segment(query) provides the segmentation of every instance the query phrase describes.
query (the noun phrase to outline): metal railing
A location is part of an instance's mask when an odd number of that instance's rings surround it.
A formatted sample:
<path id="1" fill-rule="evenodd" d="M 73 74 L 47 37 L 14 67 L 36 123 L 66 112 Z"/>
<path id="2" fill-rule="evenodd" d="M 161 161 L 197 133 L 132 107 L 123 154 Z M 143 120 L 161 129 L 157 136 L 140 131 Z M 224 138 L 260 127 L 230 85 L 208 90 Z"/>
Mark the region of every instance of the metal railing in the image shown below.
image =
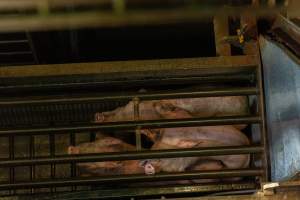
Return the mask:
<path id="1" fill-rule="evenodd" d="M 8 168 L 10 172 L 7 181 L 0 183 L 0 190 L 10 190 L 12 195 L 20 189 L 30 189 L 29 194 L 38 193 L 36 189 L 43 188 L 53 188 L 50 192 L 54 193 L 59 187 L 71 187 L 75 191 L 81 186 L 104 186 L 107 184 L 149 182 L 198 179 L 239 177 L 252 177 L 250 185 L 257 187 L 254 178 L 259 177 L 261 181 L 268 180 L 268 166 L 266 157 L 267 153 L 266 138 L 264 128 L 264 117 L 260 109 L 251 115 L 201 118 L 150 120 L 139 120 L 139 117 L 135 116 L 135 120 L 131 121 L 117 122 L 108 122 L 99 124 L 88 122 L 74 123 L 50 124 L 32 124 L 31 126 L 2 128 L 0 131 L 0 138 L 8 137 L 9 157 L 0 159 L 0 168 Z M 262 140 L 261 144 L 253 144 L 249 146 L 203 148 L 168 150 L 160 150 L 150 151 L 137 149 L 137 151 L 129 152 L 74 155 L 56 155 L 56 137 L 60 134 L 68 134 L 70 145 L 76 145 L 76 137 L 81 132 L 94 132 L 98 130 L 136 130 L 137 142 L 140 142 L 138 136 L 138 130 L 146 128 L 188 127 L 197 126 L 231 125 L 235 124 L 257 124 L 262 127 L 260 132 Z M 146 175 L 140 174 L 93 177 L 86 178 L 77 176 L 77 163 L 88 162 L 116 161 L 161 158 L 194 157 L 222 155 L 239 155 L 241 154 L 248 154 L 261 156 L 263 162 L 262 166 L 251 166 L 245 169 L 231 169 L 215 171 L 199 171 L 168 173 L 160 173 L 153 175 Z M 259 83 L 260 79 L 259 66 L 252 66 L 252 71 L 258 75 L 255 83 L 249 81 L 249 85 L 244 87 L 236 86 L 221 88 L 192 90 L 188 91 L 140 93 L 121 95 L 78 95 L 54 98 L 50 96 L 35 97 L 23 99 L 11 98 L 4 98 L 0 99 L 0 105 L 16 107 L 21 106 L 20 110 L 27 107 L 41 106 L 44 110 L 51 110 L 52 105 L 54 109 L 57 105 L 70 105 L 75 102 L 83 110 L 91 104 L 105 102 L 138 100 L 137 105 L 142 100 L 167 99 L 178 98 L 193 98 L 215 96 L 257 96 L 260 105 L 259 109 L 263 108 L 264 103 L 260 97 L 263 93 Z M 15 145 L 17 136 L 25 136 L 30 137 L 30 144 L 27 156 L 23 157 L 16 157 Z M 49 151 L 46 156 L 37 156 L 34 138 L 39 135 L 48 136 Z M 16 169 L 19 167 L 29 167 L 29 175 L 27 180 L 20 181 L 16 180 Z M 37 179 L 36 174 L 37 168 L 44 165 L 49 167 L 50 172 L 48 178 L 44 179 Z M 69 164 L 69 178 L 57 176 L 57 168 L 60 164 Z M 13 112 L 6 116 L 9 118 L 17 117 Z M 77 107 L 70 106 L 68 115 L 72 115 L 72 109 Z M 65 115 L 64 110 L 60 110 L 58 106 L 59 115 Z M 134 105 L 135 113 L 139 113 L 139 107 Z M 192 192 L 194 186 L 189 186 Z M 211 191 L 216 191 L 212 186 Z M 94 113 L 98 111 L 91 109 Z"/>

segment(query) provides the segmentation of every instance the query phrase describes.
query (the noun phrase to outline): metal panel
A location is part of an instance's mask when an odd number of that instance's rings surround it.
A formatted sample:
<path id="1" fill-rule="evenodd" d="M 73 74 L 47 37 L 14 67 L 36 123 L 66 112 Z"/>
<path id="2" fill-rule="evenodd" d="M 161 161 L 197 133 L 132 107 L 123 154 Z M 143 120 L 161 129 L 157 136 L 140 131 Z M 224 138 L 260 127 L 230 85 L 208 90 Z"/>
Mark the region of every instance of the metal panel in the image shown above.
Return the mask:
<path id="1" fill-rule="evenodd" d="M 267 123 L 269 130 L 269 137 L 271 168 L 271 177 L 273 181 L 277 181 L 289 178 L 299 171 L 300 167 L 300 119 L 300 62 L 274 43 L 266 39 L 261 37 L 260 42 L 263 66 L 264 74 L 264 80 L 266 103 L 267 119 Z"/>

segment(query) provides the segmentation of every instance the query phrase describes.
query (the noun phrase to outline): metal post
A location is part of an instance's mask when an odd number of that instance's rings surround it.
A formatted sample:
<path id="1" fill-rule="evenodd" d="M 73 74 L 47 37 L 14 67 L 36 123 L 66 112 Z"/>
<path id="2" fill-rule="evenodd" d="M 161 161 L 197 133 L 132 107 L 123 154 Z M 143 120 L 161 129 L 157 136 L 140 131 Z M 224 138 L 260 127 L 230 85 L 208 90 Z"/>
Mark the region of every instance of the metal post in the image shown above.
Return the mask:
<path id="1" fill-rule="evenodd" d="M 133 100 L 134 106 L 134 119 L 135 121 L 140 119 L 140 114 L 139 105 L 140 101 L 139 98 L 135 97 Z M 140 126 L 139 125 L 136 129 L 135 135 L 136 137 L 136 147 L 139 152 L 142 149 L 141 140 Z"/>

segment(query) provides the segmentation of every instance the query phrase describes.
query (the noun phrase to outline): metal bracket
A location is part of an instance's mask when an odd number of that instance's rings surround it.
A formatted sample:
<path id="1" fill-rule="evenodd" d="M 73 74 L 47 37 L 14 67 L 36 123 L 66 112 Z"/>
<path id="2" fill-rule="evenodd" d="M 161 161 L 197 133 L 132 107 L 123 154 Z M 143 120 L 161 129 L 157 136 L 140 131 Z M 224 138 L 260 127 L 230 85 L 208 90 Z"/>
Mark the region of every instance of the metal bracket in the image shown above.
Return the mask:
<path id="1" fill-rule="evenodd" d="M 269 183 L 266 183 L 262 185 L 262 191 L 263 195 L 267 196 L 274 195 L 275 193 L 275 188 L 279 187 L 279 183 L 277 182 L 273 182 Z"/>

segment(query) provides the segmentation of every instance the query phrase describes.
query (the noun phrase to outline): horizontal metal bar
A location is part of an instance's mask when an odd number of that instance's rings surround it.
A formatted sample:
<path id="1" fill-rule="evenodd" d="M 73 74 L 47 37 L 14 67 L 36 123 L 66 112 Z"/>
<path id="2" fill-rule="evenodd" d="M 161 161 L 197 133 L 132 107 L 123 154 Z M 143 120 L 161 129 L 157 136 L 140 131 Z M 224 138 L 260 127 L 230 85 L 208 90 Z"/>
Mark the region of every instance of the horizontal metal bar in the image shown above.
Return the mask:
<path id="1" fill-rule="evenodd" d="M 0 52 L 0 56 L 7 56 L 22 55 L 29 55 L 33 53 L 30 51 L 17 51 L 15 52 Z"/>
<path id="2" fill-rule="evenodd" d="M 61 0 L 63 1 L 57 0 L 10 0 L 2 0 L 4 1 L 0 1 L 0 10 L 7 10 L 16 9 L 20 10 L 35 9 L 44 4 L 45 4 L 52 8 L 59 8 L 68 6 L 72 5 L 73 6 L 94 6 L 101 5 L 110 4 L 113 2 L 110 0 Z"/>
<path id="3" fill-rule="evenodd" d="M 245 182 L 241 183 L 224 183 L 216 184 L 194 185 L 167 186 L 162 186 L 158 188 L 156 187 L 144 187 L 124 188 L 106 189 L 89 191 L 71 192 L 60 194 L 56 194 L 52 196 L 38 195 L 31 195 L 29 200 L 41 200 L 45 199 L 66 200 L 90 200 L 101 199 L 120 198 L 139 197 L 163 195 L 167 195 L 200 193 L 204 193 L 211 192 L 209 193 L 217 192 L 238 191 L 253 190 L 257 189 L 257 184 L 250 182 Z M 21 197 L 20 196 L 18 200 L 26 200 Z M 8 198 L 7 200 L 12 200 Z"/>
<path id="4" fill-rule="evenodd" d="M 162 73 L 166 78 L 171 73 L 179 71 L 179 75 L 185 74 L 186 71 L 194 72 L 190 75 L 199 75 L 198 72 L 206 72 L 206 74 L 224 74 L 224 72 L 235 72 L 235 73 L 243 71 L 255 70 L 259 63 L 259 58 L 255 55 L 243 55 L 241 56 L 204 57 L 192 58 L 166 59 L 148 60 L 118 61 L 101 62 L 85 63 L 54 64 L 44 65 L 40 65 L 5 67 L 0 67 L 0 78 L 33 77 L 65 76 L 70 75 L 90 75 L 92 74 L 97 75 L 122 74 L 126 75 L 134 73 L 135 75 L 144 77 L 146 71 L 148 76 L 161 77 Z"/>
<path id="5" fill-rule="evenodd" d="M 122 13 L 122 15 L 117 15 L 111 11 L 106 12 L 101 10 L 95 11 L 88 11 L 76 13 L 56 13 L 46 12 L 46 15 L 41 14 L 43 12 L 38 12 L 39 14 L 23 15 L 13 17 L 7 16 L 0 18 L 0 32 L 11 32 L 28 30 L 29 31 L 35 31 L 58 30 L 83 28 L 98 27 L 114 27 L 140 25 L 165 24 L 169 24 L 181 22 L 199 22 L 199 20 L 211 20 L 212 17 L 219 13 L 225 13 L 230 16 L 240 16 L 243 12 L 252 13 L 257 16 L 273 16 L 280 12 L 286 12 L 284 7 L 279 8 L 257 7 L 233 7 L 221 8 L 219 7 L 210 9 L 199 6 L 198 8 L 193 8 L 187 6 L 179 9 L 159 10 L 155 9 L 151 11 L 146 10 L 140 11 L 133 10 Z M 41 7 L 40 5 L 41 11 L 48 9 L 47 5 Z"/>
<path id="6" fill-rule="evenodd" d="M 261 117 L 257 116 L 232 116 L 230 117 L 201 118 L 176 119 L 168 119 L 141 121 L 114 122 L 99 124 L 82 125 L 80 126 L 76 125 L 59 127 L 32 128 L 16 129 L 4 130 L 0 130 L 0 135 L 8 135 L 12 134 L 16 135 L 19 134 L 23 135 L 30 134 L 34 134 L 59 133 L 73 132 L 88 131 L 94 131 L 104 129 L 123 129 L 121 130 L 128 129 L 133 130 L 140 126 L 141 129 L 150 128 L 157 128 L 180 127 L 184 127 L 207 126 L 224 125 L 241 124 L 246 124 L 261 123 Z"/>
<path id="7" fill-rule="evenodd" d="M 236 96 L 251 95 L 255 95 L 259 94 L 259 89 L 253 87 L 245 88 L 234 88 L 216 89 L 197 91 L 180 91 L 176 92 L 146 93 L 138 93 L 121 95 L 101 96 L 94 95 L 89 97 L 70 97 L 66 98 L 52 97 L 44 98 L 46 97 L 39 97 L 44 99 L 23 99 L 19 98 L 14 100 L 14 99 L 5 100 L 0 98 L 0 105 L 9 105 L 34 104 L 44 104 L 63 103 L 65 104 L 70 103 L 87 102 L 110 101 L 117 101 L 121 100 L 128 101 L 132 100 L 134 98 L 138 98 L 141 100 L 169 99 L 184 98 L 210 97 L 223 96 Z"/>
<path id="8" fill-rule="evenodd" d="M 16 9 L 21 10 L 34 9 L 40 7 L 40 6 L 45 4 L 51 8 L 63 8 L 67 7 L 71 5 L 75 7 L 80 6 L 94 6 L 109 5 L 115 3 L 111 0 L 1 0 L 0 3 L 0 10 L 7 10 Z M 151 5 L 152 1 L 155 5 L 155 3 L 159 3 L 159 0 L 145 1 L 141 0 L 139 1 L 129 1 L 130 5 L 134 4 L 136 6 L 140 6 Z M 201 7 L 212 5 L 206 2 L 202 3 L 201 4 L 201 0 L 197 0 L 199 1 L 182 1 L 182 5 L 188 4 L 198 3 L 198 7 L 200 5 L 203 6 Z M 221 6 L 225 4 L 221 2 L 217 5 L 212 7 L 212 6 L 209 7 L 210 10 L 214 10 L 219 8 Z M 172 1 L 162 1 L 165 2 L 169 5 L 172 5 Z M 173 1 L 173 5 L 179 4 L 178 3 L 178 1 Z M 265 9 L 270 9 L 270 7 L 266 7 L 260 6 L 258 7 L 262 7 Z"/>
<path id="9" fill-rule="evenodd" d="M 19 182 L 12 184 L 0 184 L 0 190 L 15 189 L 35 188 L 50 187 L 55 187 L 68 186 L 75 185 L 73 186 L 83 185 L 87 185 L 117 183 L 141 182 L 158 181 L 182 180 L 199 179 L 222 178 L 236 177 L 240 177 L 261 176 L 263 173 L 263 169 L 256 168 L 254 169 L 243 169 L 225 170 L 213 171 L 191 172 L 169 173 L 161 173 L 153 175 L 121 175 L 107 176 L 92 178 L 86 178 L 64 179 L 60 179 L 43 181 L 23 182 Z"/>
<path id="10" fill-rule="evenodd" d="M 21 40 L 6 40 L 0 41 L 0 44 L 13 44 L 24 43 L 28 43 L 28 40 L 23 39 L 25 40 L 23 40 L 19 39 Z"/>
<path id="11" fill-rule="evenodd" d="M 0 160 L 0 167 L 17 166 L 42 165 L 47 164 L 57 164 L 73 162 L 93 162 L 110 161 L 133 160 L 143 159 L 164 158 L 187 157 L 209 156 L 226 155 L 235 155 L 257 153 L 263 153 L 263 147 L 259 146 L 234 146 L 232 147 L 225 147 L 203 148 L 180 149 L 172 150 L 160 150 L 142 151 L 118 153 L 86 154 L 68 156 L 50 157 L 44 158 L 26 159 L 4 160 Z"/>
<path id="12" fill-rule="evenodd" d="M 110 80 L 105 81 L 101 80 L 93 81 L 88 80 L 80 82 L 79 83 L 77 78 L 75 83 L 71 77 L 64 77 L 68 81 L 57 81 L 55 82 L 47 80 L 47 78 L 31 78 L 30 80 L 26 79 L 27 80 L 15 78 L 12 80 L 3 80 L 3 83 L 6 83 L 8 85 L 0 85 L 0 90 L 10 90 L 14 91 L 35 90 L 54 89 L 61 88 L 82 88 L 86 87 L 93 88 L 104 86 L 108 86 L 113 87 L 123 85 L 150 85 L 173 84 L 177 84 L 206 83 L 220 83 L 245 82 L 252 83 L 256 80 L 254 74 L 248 74 L 228 74 L 224 75 L 204 76 L 198 76 L 178 77 L 156 78 L 154 77 L 150 79 L 145 80 L 141 79 L 125 80 Z M 43 82 L 42 84 L 36 85 L 36 81 Z"/>

